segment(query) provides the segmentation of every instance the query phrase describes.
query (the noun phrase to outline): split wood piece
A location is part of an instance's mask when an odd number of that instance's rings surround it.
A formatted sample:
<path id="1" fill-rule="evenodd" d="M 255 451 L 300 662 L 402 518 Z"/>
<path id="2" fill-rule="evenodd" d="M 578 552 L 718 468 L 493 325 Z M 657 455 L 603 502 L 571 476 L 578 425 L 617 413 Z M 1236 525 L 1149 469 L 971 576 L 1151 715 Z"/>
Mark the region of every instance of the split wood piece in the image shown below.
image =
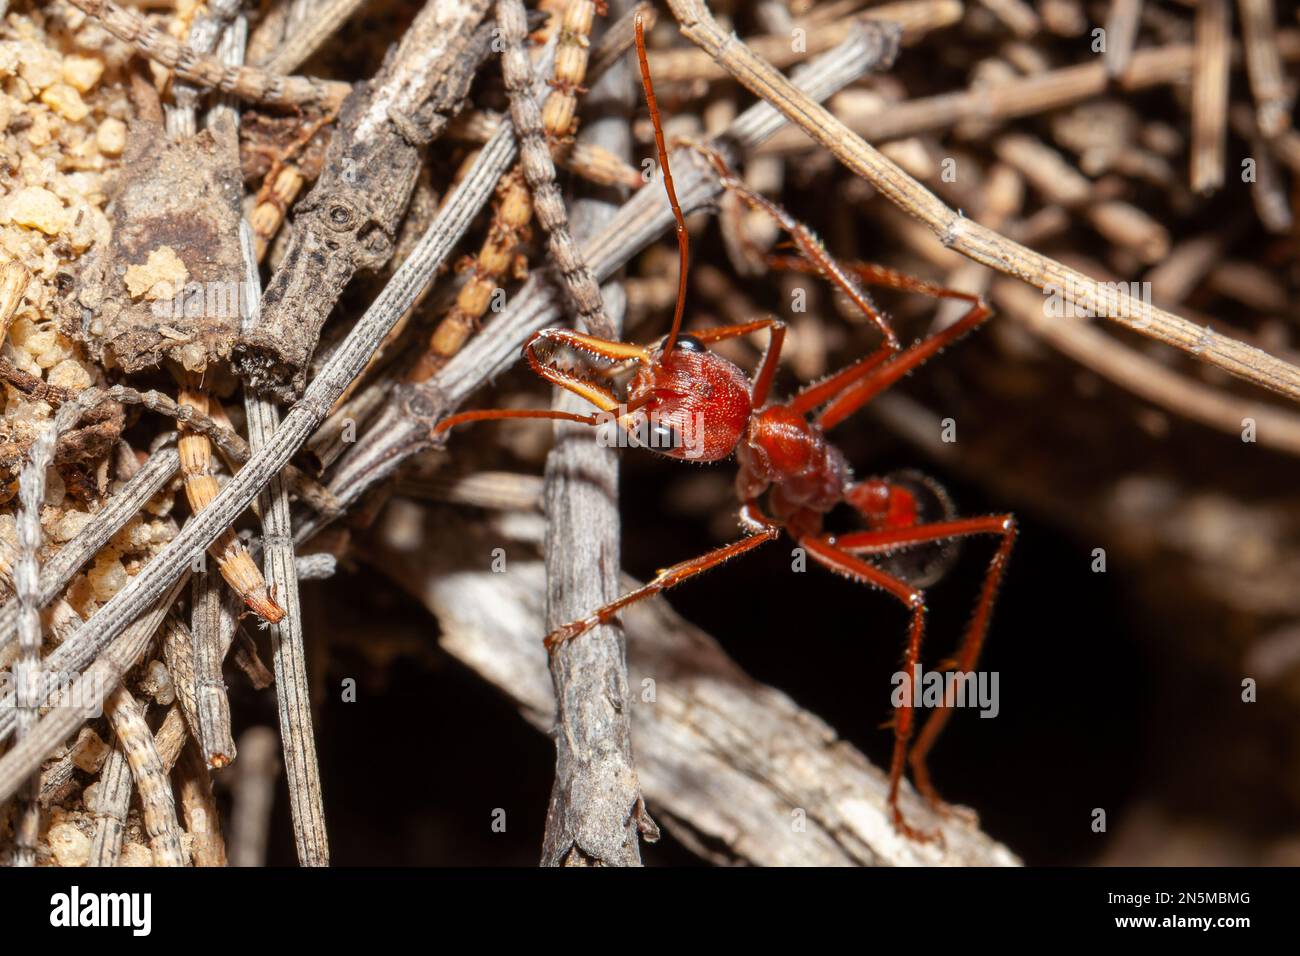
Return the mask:
<path id="1" fill-rule="evenodd" d="M 711 637 L 677 615 L 661 597 L 630 607 L 625 614 L 631 687 L 654 687 L 653 701 L 635 693 L 624 702 L 632 717 L 640 782 L 653 811 L 666 820 L 674 836 L 711 861 L 763 865 L 1018 865 L 1014 852 L 956 817 L 932 822 L 944 834 L 942 843 L 918 843 L 897 834 L 887 806 L 888 777 L 815 715 L 799 707 L 785 694 L 746 675 Z M 509 575 L 478 570 L 475 530 L 438 516 L 439 546 L 401 554 L 388 551 L 366 556 L 436 615 L 441 628 L 440 645 L 511 698 L 534 727 L 548 733 L 555 724 L 555 701 L 540 635 L 545 633 L 546 574 L 541 562 L 511 556 Z M 901 797 L 910 818 L 931 821 L 929 808 L 906 783 Z M 624 575 L 619 586 L 628 591 L 639 583 Z M 791 824 L 796 818 L 807 823 L 802 831 Z"/>
<path id="2" fill-rule="evenodd" d="M 305 387 L 308 364 L 317 346 L 322 325 L 356 271 L 381 267 L 392 255 L 398 226 L 417 178 L 425 145 L 437 136 L 462 105 L 471 82 L 491 43 L 491 28 L 480 28 L 490 0 L 430 0 L 371 82 L 361 86 L 344 105 L 321 174 L 311 192 L 294 208 L 294 232 L 283 261 L 264 293 L 260 323 L 236 349 L 236 368 L 254 390 L 270 392 L 289 401 L 297 398 Z"/>
<path id="3" fill-rule="evenodd" d="M 124 8 L 111 0 L 69 0 L 75 7 L 99 21 L 110 34 L 134 47 L 151 60 L 174 71 L 178 77 L 200 86 L 217 89 L 244 99 L 267 104 L 320 109 L 326 112 L 335 109 L 353 89 L 350 84 L 297 76 L 282 76 L 251 67 L 230 67 L 211 56 L 199 52 L 154 27 L 137 12 Z"/>
<path id="4" fill-rule="evenodd" d="M 227 865 L 226 847 L 222 836 L 220 812 L 212 788 L 211 770 L 206 766 L 196 740 L 190 738 L 181 753 L 173 775 L 175 790 L 179 801 L 186 830 L 190 836 L 193 863 L 195 867 L 222 867 Z"/>
<path id="5" fill-rule="evenodd" d="M 169 140 L 161 126 L 148 117 L 137 117 L 132 124 L 123 165 L 127 177 L 114 203 L 112 239 L 106 251 L 91 257 L 69 284 L 73 290 L 61 302 L 64 332 L 78 341 L 105 367 L 118 367 L 130 374 L 152 369 L 166 358 L 197 372 L 228 359 L 239 334 L 238 277 L 242 274 L 237 237 L 243 191 L 235 127 L 229 118 L 182 140 Z"/>
<path id="6" fill-rule="evenodd" d="M 719 59 L 742 85 L 773 105 L 845 165 L 876 188 L 887 199 L 924 224 L 944 246 L 1041 289 L 1057 291 L 1067 301 L 1156 340 L 1172 346 L 1243 379 L 1300 401 L 1300 367 L 1147 303 L 1010 240 L 954 211 L 800 90 L 716 23 L 702 0 L 668 0 L 686 36 Z"/>

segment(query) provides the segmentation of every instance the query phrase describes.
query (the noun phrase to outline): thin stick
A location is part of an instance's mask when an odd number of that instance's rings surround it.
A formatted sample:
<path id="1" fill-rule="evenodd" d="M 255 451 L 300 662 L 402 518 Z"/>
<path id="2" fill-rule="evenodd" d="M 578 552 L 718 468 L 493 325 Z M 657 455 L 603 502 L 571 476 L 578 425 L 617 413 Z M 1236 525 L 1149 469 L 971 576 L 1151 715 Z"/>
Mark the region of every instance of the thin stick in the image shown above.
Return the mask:
<path id="1" fill-rule="evenodd" d="M 178 77 L 204 87 L 220 90 L 248 100 L 274 105 L 313 107 L 328 111 L 335 110 L 352 91 L 350 84 L 298 76 L 281 76 L 251 67 L 228 67 L 212 56 L 197 51 L 152 26 L 140 14 L 122 7 L 111 0 L 69 0 L 74 6 L 99 21 L 110 34 L 135 47 L 148 58 L 174 71 Z"/>
<path id="2" fill-rule="evenodd" d="M 140 795 L 145 829 L 158 866 L 177 867 L 185 865 L 171 785 L 140 705 L 126 689 L 119 686 L 106 699 L 106 711 L 125 755 Z"/>
<path id="3" fill-rule="evenodd" d="M 1192 190 L 1203 195 L 1216 191 L 1223 183 L 1226 142 L 1230 54 L 1231 48 L 1229 0 L 1199 0 L 1196 11 L 1195 26 L 1196 61 L 1193 78 L 1191 127 L 1192 131 L 1190 181 Z"/>
<path id="4" fill-rule="evenodd" d="M 1277 41 L 1277 28 L 1273 0 L 1238 0 L 1248 79 L 1256 105 L 1256 119 L 1260 132 L 1267 138 L 1275 137 L 1289 126 L 1293 98 L 1288 90 Z"/>
<path id="5" fill-rule="evenodd" d="M 191 737 L 182 752 L 174 774 L 176 789 L 185 823 L 186 830 L 190 834 L 193 862 L 196 867 L 222 867 L 227 865 L 226 851 L 220 824 L 220 814 L 212 788 L 211 772 L 205 764 L 197 742 Z"/>
<path id="6" fill-rule="evenodd" d="M 813 24 L 795 23 L 806 31 L 800 44 L 791 43 L 791 36 L 756 36 L 744 41 L 777 67 L 786 68 L 837 46 L 854 23 L 866 22 L 887 24 L 901 28 L 903 44 L 912 43 L 929 31 L 949 26 L 959 21 L 963 12 L 963 5 L 955 0 L 906 0 L 902 2 L 876 6 L 859 15 L 836 22 Z M 702 80 L 716 81 L 727 78 L 727 71 L 706 52 L 684 48 L 650 52 L 651 72 L 661 84 Z"/>
<path id="7" fill-rule="evenodd" d="M 993 284 L 993 299 L 1007 314 L 1064 354 L 1133 393 L 1177 415 L 1240 438 L 1251 421 L 1259 444 L 1300 456 L 1300 414 L 1237 397 L 1221 389 L 1212 388 L 1176 372 L 1098 330 L 1085 319 L 1050 317 L 1043 311 L 1041 299 L 1025 287 L 1003 280 Z"/>
<path id="8" fill-rule="evenodd" d="M 1038 114 L 1104 95 L 1114 82 L 1124 91 L 1132 92 L 1160 85 L 1184 83 L 1191 76 L 1196 57 L 1194 46 L 1181 44 L 1156 49 L 1135 51 L 1126 73 L 1112 81 L 1103 62 L 1067 67 L 992 85 L 984 84 L 962 90 L 891 104 L 888 109 L 842 115 L 839 119 L 856 134 L 874 143 L 905 138 L 920 133 L 944 130 L 966 120 L 994 122 Z M 805 151 L 814 145 L 807 134 L 795 126 L 781 131 L 762 147 L 761 153 L 789 153 Z M 1294 31 L 1280 31 L 1278 39 L 1282 57 L 1290 63 L 1300 57 L 1300 35 Z"/>
<path id="9" fill-rule="evenodd" d="M 652 842 L 659 834 L 645 809 L 635 768 L 629 709 L 619 704 L 630 697 L 622 627 L 608 625 L 558 649 L 549 661 L 556 699 L 556 774 L 549 802 L 542 853 L 542 865 L 640 866 L 639 835 Z M 620 519 L 618 505 L 618 461 L 616 448 L 600 446 L 592 429 L 556 424 L 556 441 L 546 460 L 545 488 L 547 592 L 546 611 L 547 631 L 610 601 L 619 595 Z M 629 64 L 622 60 L 597 82 L 586 99 L 587 108 L 602 118 L 590 123 L 579 136 L 629 156 L 632 139 L 627 118 L 634 101 Z M 574 231 L 589 235 L 613 217 L 619 204 L 588 198 L 573 210 Z M 606 329 L 584 329 L 601 337 L 620 338 L 624 298 L 618 285 L 610 285 Z M 552 408 L 577 414 L 590 410 L 582 400 L 560 389 Z"/>
<path id="10" fill-rule="evenodd" d="M 224 638 L 227 633 L 233 636 L 235 622 L 224 600 L 220 576 L 208 571 L 194 575 L 192 583 L 191 638 L 193 645 L 194 688 L 198 721 L 197 736 L 206 761 L 213 768 L 225 767 L 234 760 L 236 752 L 231 730 L 230 706 L 222 673 L 222 666 L 229 641 Z"/>
<path id="11" fill-rule="evenodd" d="M 234 782 L 234 803 L 231 824 L 230 861 L 234 867 L 264 866 L 266 862 L 266 848 L 275 791 L 275 779 L 279 771 L 274 732 L 266 727 L 253 727 L 241 734 L 240 747 L 246 758 L 239 764 L 239 773 Z"/>
<path id="12" fill-rule="evenodd" d="M 139 662 L 169 607 L 179 594 L 185 582 L 186 569 L 182 568 L 179 574 L 159 596 L 152 607 L 112 637 L 104 650 L 69 687 L 66 694 L 58 695 L 49 711 L 36 725 L 31 734 L 0 757 L 0 801 L 12 796 L 29 774 L 35 771 L 48 754 L 74 733 L 87 718 L 86 707 L 104 702 L 126 673 Z M 13 728 L 13 719 L 4 720 L 4 711 L 13 711 L 11 707 L 0 707 L 0 737 L 7 737 Z M 49 671 L 60 669 L 53 662 L 69 644 L 65 643 L 48 657 Z M 84 631 L 89 624 L 78 630 L 77 636 Z"/>
<path id="13" fill-rule="evenodd" d="M 19 505 L 16 523 L 18 549 L 13 569 L 19 654 L 11 670 L 16 689 L 16 740 L 20 746 L 34 728 L 43 696 L 41 661 L 42 627 L 40 616 L 40 575 L 39 554 L 42 542 L 41 513 L 45 498 L 47 470 L 52 463 L 58 438 L 77 424 L 82 414 L 98 401 L 100 394 L 93 388 L 84 400 L 75 400 L 61 407 L 50 424 L 41 431 L 31 445 L 28 463 L 19 475 Z M 34 867 L 39 829 L 39 774 L 32 773 L 27 782 L 27 788 L 20 805 L 15 837 L 14 865 L 22 867 Z"/>
<path id="14" fill-rule="evenodd" d="M 613 325 L 605 312 L 599 289 L 569 231 L 567 212 L 556 182 L 555 167 L 545 135 L 540 107 L 532 95 L 535 78 L 524 47 L 527 38 L 526 15 L 521 0 L 496 0 L 496 17 L 502 43 L 502 66 L 511 113 L 517 135 L 523 172 L 532 193 L 536 217 L 548 234 L 549 250 L 584 325 L 602 338 L 612 335 Z"/>
<path id="15" fill-rule="evenodd" d="M 133 785 L 132 772 L 123 749 L 120 743 L 111 750 L 106 758 L 98 779 L 86 796 L 86 807 L 94 821 L 88 865 L 96 867 L 113 867 L 120 855 Z"/>
<path id="16" fill-rule="evenodd" d="M 1128 68 L 1134 49 L 1142 15 L 1143 0 L 1111 0 L 1105 28 L 1106 47 L 1104 56 L 1107 73 L 1114 78 L 1121 77 Z"/>
<path id="17" fill-rule="evenodd" d="M 314 5 L 309 15 L 299 23 L 293 24 L 290 30 L 271 55 L 255 64 L 258 68 L 274 74 L 286 74 L 298 68 L 342 27 L 345 23 L 367 0 L 325 0 Z"/>
<path id="18" fill-rule="evenodd" d="M 303 630 L 288 489 L 282 476 L 274 475 L 261 497 L 265 576 L 286 609 L 286 617 L 269 628 L 273 657 L 277 702 L 298 860 L 304 866 L 328 866 L 329 854 L 320 774 L 317 760 Z M 245 390 L 245 405 L 250 444 L 255 453 L 270 444 L 280 421 L 280 411 L 272 399 Z M 241 245 L 245 258 L 245 288 L 249 301 L 245 313 L 249 329 L 260 319 L 261 286 L 251 229 L 245 222 L 241 229 Z"/>
<path id="19" fill-rule="evenodd" d="M 896 205 L 928 226 L 944 246 L 1041 289 L 1059 291 L 1066 300 L 1201 359 L 1232 374 L 1300 401 L 1300 369 L 1267 353 L 1129 296 L 1126 291 L 1097 281 L 983 227 L 951 209 L 745 47 L 718 26 L 701 0 L 668 0 L 686 35 L 720 60 L 738 81 L 774 106 Z"/>

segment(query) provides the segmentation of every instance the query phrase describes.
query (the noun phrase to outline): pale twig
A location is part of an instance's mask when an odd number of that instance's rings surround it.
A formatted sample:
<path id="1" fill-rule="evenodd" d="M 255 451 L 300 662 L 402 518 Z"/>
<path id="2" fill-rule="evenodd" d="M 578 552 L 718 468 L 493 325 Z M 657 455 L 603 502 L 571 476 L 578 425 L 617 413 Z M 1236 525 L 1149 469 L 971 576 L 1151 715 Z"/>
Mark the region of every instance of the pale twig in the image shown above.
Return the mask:
<path id="1" fill-rule="evenodd" d="M 1195 19 L 1195 41 L 1196 57 L 1193 78 L 1191 117 L 1191 143 L 1190 184 L 1194 192 L 1206 194 L 1216 191 L 1223 183 L 1226 142 L 1231 44 L 1230 21 L 1231 9 L 1227 0 L 1198 0 Z"/>
<path id="2" fill-rule="evenodd" d="M 230 642 L 225 635 L 233 636 L 235 621 L 230 608 L 226 605 L 220 576 L 209 570 L 194 575 L 191 590 L 191 638 L 193 645 L 193 682 L 198 723 L 197 736 L 206 761 L 213 768 L 225 767 L 234 760 L 236 752 L 231 730 L 231 714 L 222 668 L 226 650 Z"/>
<path id="3" fill-rule="evenodd" d="M 176 791 L 187 831 L 190 835 L 193 862 L 196 867 L 219 867 L 227 865 L 226 852 L 220 824 L 220 814 L 212 788 L 211 772 L 205 763 L 196 741 L 190 738 L 188 744 L 182 751 L 175 770 Z"/>
<path id="4" fill-rule="evenodd" d="M 313 5 L 308 15 L 299 23 L 293 23 L 273 52 L 263 60 L 255 61 L 256 66 L 270 73 L 283 74 L 296 69 L 337 32 L 350 17 L 364 4 L 367 0 L 324 0 Z"/>
<path id="5" fill-rule="evenodd" d="M 68 687 L 66 694 L 58 695 L 49 711 L 36 725 L 27 738 L 14 744 L 0 759 L 0 801 L 14 794 L 28 774 L 35 772 L 47 755 L 72 734 L 86 719 L 86 708 L 96 703 L 102 704 L 128 671 L 139 662 L 168 609 L 184 586 L 186 570 L 183 564 L 176 575 L 156 598 L 154 605 L 110 637 L 103 652 Z M 6 725 L 0 735 L 6 737 L 12 729 L 12 720 L 4 720 L 6 709 L 0 701 L 0 724 Z M 50 661 L 69 645 L 65 642 L 50 655 Z M 77 634 L 94 625 L 94 617 Z"/>
<path id="6" fill-rule="evenodd" d="M 1096 280 L 991 231 L 950 208 L 745 47 L 716 23 L 701 0 L 668 0 L 686 35 L 720 60 L 738 81 L 779 110 L 893 203 L 925 224 L 944 246 L 1041 289 L 1057 292 L 1066 300 L 1197 357 L 1232 374 L 1300 401 L 1300 368 L 1250 346 L 1132 297 L 1123 289 Z"/>
<path id="7" fill-rule="evenodd" d="M 233 784 L 234 802 L 231 819 L 229 856 L 231 865 L 238 867 L 264 866 L 266 862 L 266 849 L 275 790 L 275 779 L 280 769 L 274 732 L 268 727 L 253 727 L 242 733 L 239 745 L 244 756 Z"/>
<path id="8" fill-rule="evenodd" d="M 1191 76 L 1196 57 L 1194 46 L 1182 44 L 1135 52 L 1124 75 L 1112 80 L 1103 62 L 1056 69 L 995 84 L 981 84 L 970 88 L 901 102 L 870 112 L 846 112 L 838 119 L 858 135 L 874 143 L 943 130 L 965 121 L 994 122 L 1038 114 L 1103 95 L 1114 84 L 1123 91 L 1132 92 L 1160 85 L 1184 83 Z M 780 131 L 759 152 L 788 153 L 804 151 L 815 145 L 806 133 L 796 126 Z M 1291 62 L 1300 57 L 1300 35 L 1293 31 L 1282 31 L 1277 37 L 1283 58 Z"/>
<path id="9" fill-rule="evenodd" d="M 1256 123 L 1264 137 L 1271 138 L 1279 134 L 1289 126 L 1293 97 L 1284 74 L 1277 39 L 1277 28 L 1273 0 L 1238 0 L 1248 80 L 1256 106 Z"/>
<path id="10" fill-rule="evenodd" d="M 40 574 L 39 555 L 42 543 L 41 512 L 45 502 L 47 468 L 51 466 L 59 437 L 76 426 L 82 415 L 102 399 L 102 393 L 92 389 L 58 409 L 52 422 L 37 435 L 29 450 L 29 459 L 19 476 L 19 506 L 16 518 L 17 554 L 13 569 L 19 654 L 11 669 L 16 691 L 15 738 L 20 747 L 35 726 L 43 697 L 41 661 L 42 627 L 40 616 Z M 14 865 L 24 867 L 34 866 L 39 828 L 39 774 L 32 773 L 28 781 L 28 788 L 21 802 L 15 836 Z"/>
<path id="11" fill-rule="evenodd" d="M 139 704 L 126 688 L 118 686 L 106 699 L 105 708 L 131 770 L 140 796 L 144 826 L 153 851 L 155 864 L 161 866 L 184 866 L 185 862 L 170 782 Z"/>
<path id="12" fill-rule="evenodd" d="M 1059 351 L 1138 396 L 1177 415 L 1240 438 L 1249 430 L 1259 444 L 1300 456 L 1300 414 L 1242 398 L 1198 382 L 1130 348 L 1094 327 L 1086 318 L 1054 317 L 1045 312 L 1040 296 L 1024 286 L 1002 280 L 993 284 L 992 299 L 997 306 Z"/>
<path id="13" fill-rule="evenodd" d="M 842 21 L 812 25 L 795 23 L 806 32 L 799 43 L 793 43 L 791 36 L 757 36 L 745 41 L 777 67 L 786 68 L 837 46 L 854 24 L 861 22 L 889 24 L 902 30 L 902 41 L 905 45 L 918 39 L 929 31 L 949 26 L 960 20 L 964 9 L 958 0 L 904 0 L 904 2 L 884 4 Z M 686 82 L 696 80 L 721 80 L 727 77 L 727 71 L 706 52 L 687 48 L 649 52 L 651 71 L 657 83 Z"/>
<path id="14" fill-rule="evenodd" d="M 94 821 L 88 864 L 94 867 L 110 867 L 115 865 L 120 854 L 133 785 L 131 770 L 121 744 L 111 749 L 101 769 L 98 780 L 86 791 L 85 804 Z"/>
<path id="15" fill-rule="evenodd" d="M 249 100 L 274 105 L 314 107 L 329 111 L 337 108 L 352 90 L 350 84 L 297 76 L 281 76 L 251 67 L 228 67 L 212 56 L 197 51 L 149 24 L 140 14 L 122 7 L 111 0 L 69 0 L 75 7 L 98 20 L 110 34 L 135 47 L 146 57 L 174 71 L 178 77 L 204 87 L 220 90 Z"/>
<path id="16" fill-rule="evenodd" d="M 36 596 L 37 607 L 44 607 L 60 594 L 80 568 L 88 561 L 158 492 L 172 479 L 178 468 L 178 456 L 175 448 L 162 448 L 153 454 L 130 481 L 95 514 L 94 519 L 47 561 L 40 572 Z M 18 602 L 14 599 L 0 608 L 0 652 L 16 637 L 19 612 Z"/>
<path id="17" fill-rule="evenodd" d="M 1143 0 L 1111 0 L 1105 27 L 1105 64 L 1107 73 L 1114 78 L 1122 77 L 1129 65 L 1135 46 L 1142 13 Z"/>
<path id="18" fill-rule="evenodd" d="M 532 194 L 536 217 L 548 235 L 550 254 L 584 324 L 594 334 L 609 338 L 614 328 L 605 312 L 599 289 L 570 233 L 567 212 L 556 182 L 556 172 L 542 122 L 542 112 L 531 92 L 535 82 L 525 47 L 527 37 L 526 14 L 521 0 L 496 0 L 496 18 L 502 44 L 502 67 L 524 175 Z"/>
<path id="19" fill-rule="evenodd" d="M 625 645 L 621 627 L 611 624 L 556 649 L 549 660 L 556 701 L 556 772 L 549 803 L 542 851 L 542 865 L 641 866 L 640 836 L 652 843 L 660 835 L 644 806 L 633 755 Z M 619 596 L 620 520 L 618 506 L 618 450 L 600 445 L 592 428 L 555 423 L 555 443 L 546 459 L 545 487 L 547 595 L 546 622 L 548 632 Z M 596 140 L 625 158 L 632 151 L 628 116 L 635 101 L 629 64 L 624 59 L 593 86 L 584 103 L 589 114 L 596 114 L 579 135 L 586 141 Z M 573 213 L 574 230 L 585 237 L 615 216 L 618 202 L 582 199 Z M 577 324 L 579 329 L 605 338 L 621 338 L 625 298 L 617 283 L 607 288 L 608 311 L 601 326 Z M 558 388 L 552 408 L 580 414 L 590 410 L 580 398 Z"/>
<path id="20" fill-rule="evenodd" d="M 284 619 L 269 626 L 281 736 L 289 785 L 291 811 L 299 862 L 306 866 L 328 866 L 329 854 L 319 767 L 317 761 L 303 629 L 288 489 L 282 476 L 274 475 L 261 497 L 265 576 L 287 612 Z M 255 454 L 272 440 L 281 415 L 273 399 L 245 390 L 245 406 L 250 444 Z M 249 300 L 245 313 L 248 318 L 246 328 L 254 327 L 260 317 L 261 286 L 251 230 L 245 221 L 240 232 L 246 270 L 244 287 Z"/>

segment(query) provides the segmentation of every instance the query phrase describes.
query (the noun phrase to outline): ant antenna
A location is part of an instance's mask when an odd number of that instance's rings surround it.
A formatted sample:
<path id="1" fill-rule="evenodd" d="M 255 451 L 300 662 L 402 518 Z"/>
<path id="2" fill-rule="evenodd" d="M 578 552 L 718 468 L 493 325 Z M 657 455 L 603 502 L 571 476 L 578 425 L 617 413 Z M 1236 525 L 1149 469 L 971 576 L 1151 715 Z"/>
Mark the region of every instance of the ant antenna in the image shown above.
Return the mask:
<path id="1" fill-rule="evenodd" d="M 678 290 L 672 326 L 663 349 L 664 356 L 668 355 L 675 346 L 683 320 L 689 260 L 689 241 L 684 219 L 676 194 L 667 152 L 660 114 L 650 73 L 644 34 L 644 19 L 639 13 L 635 19 L 635 36 L 642 83 L 651 117 L 659 160 L 663 171 L 663 181 L 676 223 L 676 232 L 679 248 L 680 257 Z"/>

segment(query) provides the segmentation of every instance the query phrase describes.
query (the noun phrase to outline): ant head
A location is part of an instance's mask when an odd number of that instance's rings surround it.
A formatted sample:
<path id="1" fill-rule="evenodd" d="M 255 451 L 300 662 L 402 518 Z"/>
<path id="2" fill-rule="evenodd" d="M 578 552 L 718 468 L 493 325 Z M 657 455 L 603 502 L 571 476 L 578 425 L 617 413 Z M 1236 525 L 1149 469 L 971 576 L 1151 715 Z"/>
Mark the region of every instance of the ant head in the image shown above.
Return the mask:
<path id="1" fill-rule="evenodd" d="M 688 334 L 678 334 L 670 352 L 665 349 L 666 339 L 650 351 L 649 360 L 639 364 L 628 388 L 628 406 L 635 409 L 628 427 L 644 433 L 644 444 L 652 450 L 677 460 L 713 461 L 728 457 L 735 449 L 747 425 L 751 412 L 748 378 L 742 370 L 728 360 L 708 350 L 700 340 Z"/>

